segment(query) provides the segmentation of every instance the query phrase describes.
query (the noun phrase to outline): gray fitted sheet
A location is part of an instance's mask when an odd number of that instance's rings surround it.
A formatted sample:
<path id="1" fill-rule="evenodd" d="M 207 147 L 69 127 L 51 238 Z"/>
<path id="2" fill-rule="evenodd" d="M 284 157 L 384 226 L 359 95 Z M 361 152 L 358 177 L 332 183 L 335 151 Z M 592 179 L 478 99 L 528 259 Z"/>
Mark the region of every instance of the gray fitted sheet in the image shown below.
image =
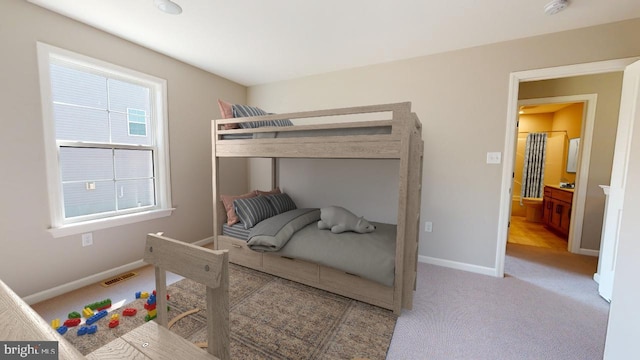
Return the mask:
<path id="1" fill-rule="evenodd" d="M 396 225 L 371 222 L 377 227 L 374 232 L 367 234 L 361 234 L 350 232 L 335 234 L 328 230 L 319 230 L 315 221 L 297 232 L 281 250 L 273 253 L 278 255 L 291 257 L 316 263 L 354 274 L 387 286 L 393 286 L 394 281 L 395 259 Z"/>

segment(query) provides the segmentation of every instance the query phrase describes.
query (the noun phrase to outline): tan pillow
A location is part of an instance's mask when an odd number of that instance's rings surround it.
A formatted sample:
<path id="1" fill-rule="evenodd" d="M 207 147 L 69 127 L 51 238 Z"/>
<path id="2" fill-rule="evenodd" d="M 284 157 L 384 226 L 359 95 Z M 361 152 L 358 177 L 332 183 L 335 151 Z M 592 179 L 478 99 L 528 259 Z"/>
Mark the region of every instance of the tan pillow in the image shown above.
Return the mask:
<path id="1" fill-rule="evenodd" d="M 218 103 L 221 115 L 225 119 L 231 118 L 235 117 L 233 115 L 232 104 L 220 99 L 218 99 Z M 229 124 L 224 124 L 224 127 L 226 130 L 239 128 L 238 124 L 236 123 L 231 123 Z"/>
<path id="2" fill-rule="evenodd" d="M 281 192 L 282 191 L 278 188 L 275 188 L 275 189 L 268 191 L 255 190 L 255 193 L 258 195 L 265 195 L 280 194 Z"/>
<path id="3" fill-rule="evenodd" d="M 230 226 L 240 221 L 234 209 L 233 202 L 236 199 L 243 199 L 255 197 L 257 196 L 257 192 L 253 191 L 242 195 L 230 196 L 232 195 L 219 195 L 222 201 L 226 211 L 227 215 L 227 225 Z"/>

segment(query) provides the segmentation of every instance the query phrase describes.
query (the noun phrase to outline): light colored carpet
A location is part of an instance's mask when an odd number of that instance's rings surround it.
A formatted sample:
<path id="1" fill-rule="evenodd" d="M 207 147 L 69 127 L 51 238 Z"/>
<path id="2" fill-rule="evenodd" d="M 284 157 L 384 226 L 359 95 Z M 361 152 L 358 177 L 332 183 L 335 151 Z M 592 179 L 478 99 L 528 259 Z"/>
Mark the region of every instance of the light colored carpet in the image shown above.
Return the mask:
<path id="1" fill-rule="evenodd" d="M 602 359 L 609 305 L 597 295 L 597 285 L 592 278 L 597 266 L 597 258 L 571 254 L 564 251 L 509 244 L 505 266 L 506 278 L 497 278 L 420 263 L 418 273 L 418 290 L 414 299 L 414 310 L 406 311 L 399 317 L 388 354 L 388 359 L 436 359 L 511 360 L 515 359 L 576 360 Z"/>

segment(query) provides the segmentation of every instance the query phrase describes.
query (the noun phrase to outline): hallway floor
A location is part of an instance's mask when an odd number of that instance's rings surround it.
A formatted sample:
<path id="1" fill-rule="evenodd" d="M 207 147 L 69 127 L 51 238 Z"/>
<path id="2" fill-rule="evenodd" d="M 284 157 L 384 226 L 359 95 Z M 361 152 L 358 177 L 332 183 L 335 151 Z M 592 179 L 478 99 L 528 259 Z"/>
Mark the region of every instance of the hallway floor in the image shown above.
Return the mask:
<path id="1" fill-rule="evenodd" d="M 508 243 L 518 244 L 563 250 L 567 250 L 567 239 L 564 238 L 547 229 L 542 223 L 527 222 L 525 217 L 517 216 L 512 216 L 510 219 L 510 225 L 508 237 Z"/>

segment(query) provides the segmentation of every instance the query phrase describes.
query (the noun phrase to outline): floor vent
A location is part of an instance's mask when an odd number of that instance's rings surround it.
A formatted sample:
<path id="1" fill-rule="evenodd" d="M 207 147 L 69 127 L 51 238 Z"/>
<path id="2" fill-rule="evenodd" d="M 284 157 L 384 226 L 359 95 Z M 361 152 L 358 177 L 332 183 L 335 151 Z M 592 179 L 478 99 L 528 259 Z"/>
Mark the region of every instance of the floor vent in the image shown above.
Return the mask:
<path id="1" fill-rule="evenodd" d="M 100 283 L 103 287 L 107 287 L 112 286 L 126 280 L 136 276 L 138 274 L 134 272 L 127 272 L 129 273 L 121 274 L 119 275 L 109 279 L 105 280 Z"/>

